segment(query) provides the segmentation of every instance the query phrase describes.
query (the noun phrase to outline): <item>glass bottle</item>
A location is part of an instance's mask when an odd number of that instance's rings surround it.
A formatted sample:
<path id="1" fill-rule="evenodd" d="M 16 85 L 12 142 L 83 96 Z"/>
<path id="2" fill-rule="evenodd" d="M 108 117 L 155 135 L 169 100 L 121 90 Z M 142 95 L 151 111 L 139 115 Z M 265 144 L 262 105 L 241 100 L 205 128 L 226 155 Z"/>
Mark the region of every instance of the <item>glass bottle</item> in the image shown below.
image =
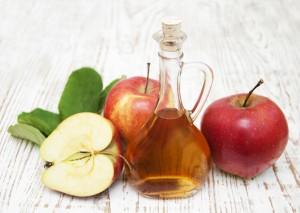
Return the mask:
<path id="1" fill-rule="evenodd" d="M 181 61 L 183 55 L 181 47 L 186 36 L 181 30 L 181 21 L 173 18 L 171 19 L 165 19 L 162 23 L 162 30 L 153 36 L 160 46 L 159 56 L 160 78 L 160 89 L 158 101 L 152 116 L 142 128 L 138 136 L 134 141 L 130 141 L 127 145 L 126 157 L 130 166 L 126 168 L 126 171 L 129 183 L 145 196 L 166 198 L 181 197 L 185 197 L 191 195 L 200 187 L 208 173 L 211 162 L 211 156 L 208 144 L 202 133 L 192 124 L 198 115 L 206 100 L 212 84 L 213 76 L 212 70 L 206 65 L 200 62 L 185 63 Z M 183 105 L 180 93 L 180 86 L 181 73 L 189 68 L 195 68 L 204 74 L 204 82 L 198 98 L 195 105 L 192 110 L 186 110 Z"/>

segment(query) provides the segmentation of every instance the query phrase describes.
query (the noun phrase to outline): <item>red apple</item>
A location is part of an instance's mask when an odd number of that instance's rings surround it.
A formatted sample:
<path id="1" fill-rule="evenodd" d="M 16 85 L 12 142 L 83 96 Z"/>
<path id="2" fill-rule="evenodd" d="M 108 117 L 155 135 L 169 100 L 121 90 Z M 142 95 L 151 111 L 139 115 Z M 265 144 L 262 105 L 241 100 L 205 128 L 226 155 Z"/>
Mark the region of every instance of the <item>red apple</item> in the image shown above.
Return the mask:
<path id="1" fill-rule="evenodd" d="M 238 94 L 223 98 L 212 103 L 206 110 L 202 120 L 201 129 L 208 142 L 212 152 L 213 159 L 217 167 L 226 172 L 246 178 L 254 177 L 268 168 L 280 157 L 287 143 L 288 137 L 288 127 L 287 122 L 283 113 L 275 103 L 266 97 L 257 95 L 251 95 L 254 89 L 262 83 L 262 81 L 256 85 L 256 87 L 247 94 Z M 245 101 L 248 96 L 249 100 Z"/>
<path id="2" fill-rule="evenodd" d="M 145 93 L 147 78 L 141 77 L 133 77 L 121 81 L 112 89 L 107 97 L 106 102 L 104 109 L 104 116 L 112 121 L 126 141 L 130 141 L 134 139 L 139 132 L 140 129 L 149 118 L 152 114 L 158 98 L 159 90 L 159 82 L 150 78 L 148 81 L 147 91 Z"/>

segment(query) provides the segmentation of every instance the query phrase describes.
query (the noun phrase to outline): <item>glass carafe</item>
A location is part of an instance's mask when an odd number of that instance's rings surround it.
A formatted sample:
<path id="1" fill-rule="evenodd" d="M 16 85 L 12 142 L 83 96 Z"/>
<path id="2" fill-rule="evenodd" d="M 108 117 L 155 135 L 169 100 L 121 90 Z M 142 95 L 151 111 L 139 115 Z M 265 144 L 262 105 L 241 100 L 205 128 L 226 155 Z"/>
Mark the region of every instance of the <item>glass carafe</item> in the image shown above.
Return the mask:
<path id="1" fill-rule="evenodd" d="M 200 62 L 185 63 L 181 60 L 183 56 L 181 48 L 183 42 L 187 36 L 181 30 L 181 22 L 175 18 L 164 20 L 162 24 L 162 30 L 154 35 L 154 39 L 159 42 L 160 46 L 159 56 L 160 76 L 160 89 L 158 101 L 152 116 L 142 128 L 137 138 L 133 141 L 129 141 L 126 152 L 126 158 L 130 166 L 126 168 L 126 171 L 129 183 L 145 196 L 166 198 L 181 197 L 185 197 L 190 195 L 196 191 L 202 184 L 209 171 L 211 162 L 211 156 L 208 144 L 200 131 L 192 124 L 198 115 L 206 100 L 212 84 L 213 76 L 212 70 L 206 65 Z M 196 69 L 203 73 L 204 79 L 202 89 L 194 107 L 190 110 L 186 110 L 183 106 L 180 91 L 180 86 L 181 73 L 191 68 Z"/>

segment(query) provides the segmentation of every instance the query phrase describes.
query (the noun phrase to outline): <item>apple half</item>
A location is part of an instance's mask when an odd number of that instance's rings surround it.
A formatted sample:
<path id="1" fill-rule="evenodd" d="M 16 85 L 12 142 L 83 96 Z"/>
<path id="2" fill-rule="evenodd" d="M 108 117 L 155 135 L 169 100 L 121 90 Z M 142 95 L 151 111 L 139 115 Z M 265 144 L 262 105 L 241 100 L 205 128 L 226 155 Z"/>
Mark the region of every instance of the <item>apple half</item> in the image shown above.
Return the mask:
<path id="1" fill-rule="evenodd" d="M 122 155 L 122 148 L 119 135 L 111 122 L 107 119 L 95 113 L 83 112 L 71 116 L 62 122 L 48 137 L 42 144 L 40 148 L 40 154 L 42 159 L 46 161 L 45 170 L 42 175 L 42 181 L 44 185 L 53 190 L 59 191 L 70 195 L 82 197 L 91 196 L 100 193 L 108 188 L 120 174 L 123 166 Z"/>

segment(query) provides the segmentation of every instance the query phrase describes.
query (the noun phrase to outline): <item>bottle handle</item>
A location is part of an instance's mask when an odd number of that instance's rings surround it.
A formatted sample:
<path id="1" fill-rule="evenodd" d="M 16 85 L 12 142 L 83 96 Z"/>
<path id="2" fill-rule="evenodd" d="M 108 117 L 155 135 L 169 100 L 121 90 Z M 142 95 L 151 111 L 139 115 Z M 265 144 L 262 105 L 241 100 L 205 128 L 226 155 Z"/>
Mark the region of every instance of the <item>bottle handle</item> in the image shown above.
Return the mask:
<path id="1" fill-rule="evenodd" d="M 213 72 L 213 70 L 206 64 L 202 62 L 180 62 L 180 66 L 181 68 L 178 74 L 177 81 L 179 103 L 183 109 L 184 107 L 182 101 L 180 87 L 181 76 L 183 69 L 191 68 L 195 68 L 203 73 L 204 79 L 203 84 L 196 102 L 191 110 L 186 110 L 187 114 L 187 117 L 191 120 L 189 121 L 194 122 L 202 109 L 207 99 L 211 89 L 214 77 Z"/>

